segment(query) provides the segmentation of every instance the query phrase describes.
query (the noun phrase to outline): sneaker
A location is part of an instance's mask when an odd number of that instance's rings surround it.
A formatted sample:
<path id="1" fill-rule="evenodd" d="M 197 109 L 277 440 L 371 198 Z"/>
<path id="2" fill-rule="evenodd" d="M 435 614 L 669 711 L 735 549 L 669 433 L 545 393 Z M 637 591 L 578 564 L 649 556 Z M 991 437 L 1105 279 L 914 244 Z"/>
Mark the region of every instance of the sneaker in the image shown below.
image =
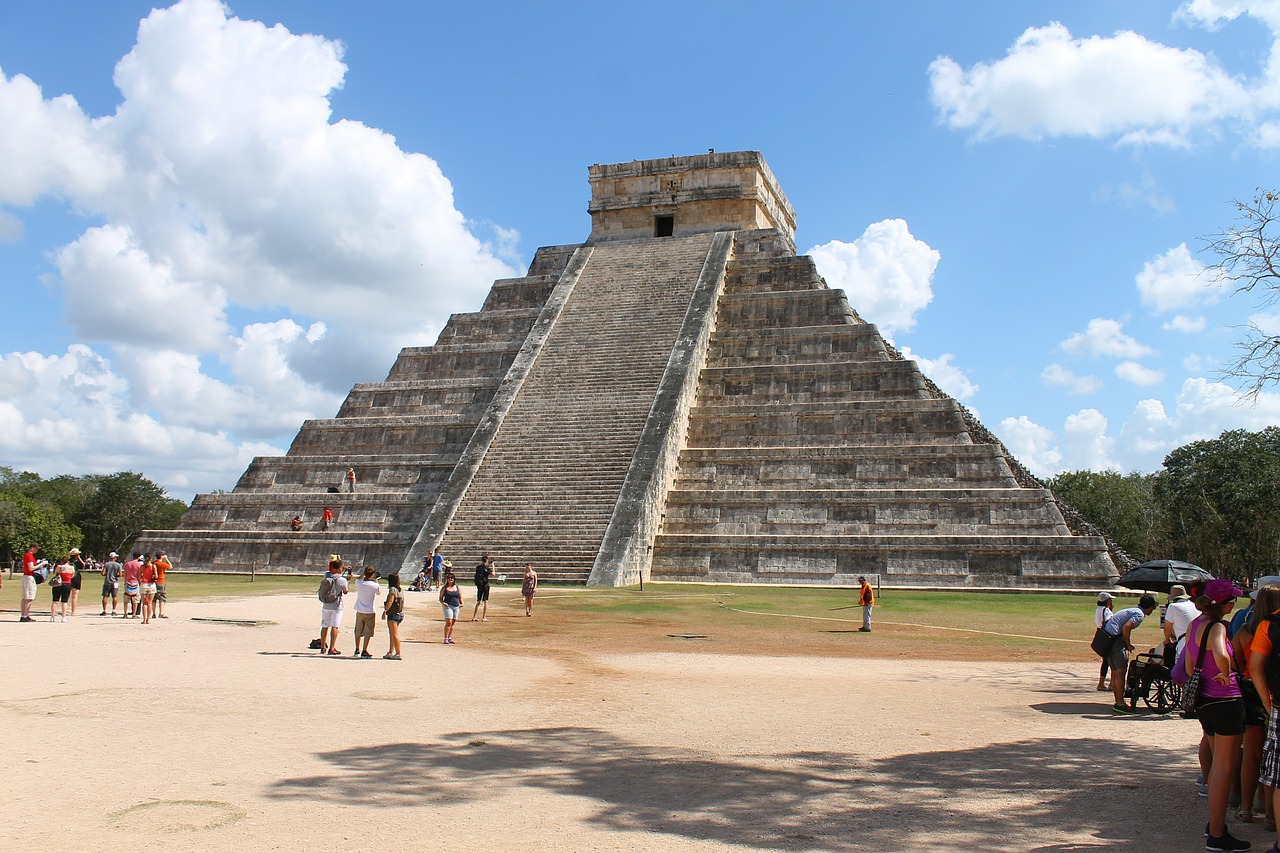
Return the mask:
<path id="1" fill-rule="evenodd" d="M 360 653 L 358 649 L 357 649 L 353 651 L 353 657 L 360 657 Z"/>
<path id="2" fill-rule="evenodd" d="M 1205 849 L 1209 851 L 1241 851 L 1251 849 L 1251 843 L 1234 837 L 1227 830 L 1221 837 L 1207 836 Z"/>
<path id="3" fill-rule="evenodd" d="M 1112 708 L 1113 713 L 1121 715 L 1132 715 L 1135 711 L 1122 704 L 1120 705 L 1113 705 Z"/>
<path id="4" fill-rule="evenodd" d="M 388 660 L 394 659 L 393 655 L 389 652 L 383 656 L 383 659 Z"/>
<path id="5" fill-rule="evenodd" d="M 107 614 L 108 613 L 104 610 L 100 612 L 100 616 L 106 616 Z"/>
<path id="6" fill-rule="evenodd" d="M 1200 780 L 1197 780 L 1196 785 L 1196 790 L 1199 797 L 1207 798 L 1208 794 L 1208 784 Z"/>
<path id="7" fill-rule="evenodd" d="M 65 616 L 61 618 L 61 622 L 64 623 L 68 623 L 68 617 L 65 617 Z"/>
<path id="8" fill-rule="evenodd" d="M 366 651 L 360 652 L 360 657 L 363 659 L 369 659 L 373 657 L 372 654 Z"/>
<path id="9" fill-rule="evenodd" d="M 871 632 L 871 628 L 869 628 L 863 627 L 859 628 L 859 632 Z"/>
<path id="10" fill-rule="evenodd" d="M 390 655 L 390 659 L 398 661 L 402 659 L 400 654 L 393 654 L 395 655 Z"/>

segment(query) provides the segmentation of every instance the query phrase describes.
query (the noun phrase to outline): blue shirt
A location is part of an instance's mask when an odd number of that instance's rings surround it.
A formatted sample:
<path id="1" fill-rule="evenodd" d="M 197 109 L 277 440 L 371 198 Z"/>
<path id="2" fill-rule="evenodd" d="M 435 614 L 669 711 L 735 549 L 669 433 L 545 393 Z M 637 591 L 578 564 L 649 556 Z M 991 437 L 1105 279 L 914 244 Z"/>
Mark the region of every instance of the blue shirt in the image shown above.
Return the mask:
<path id="1" fill-rule="evenodd" d="M 1131 623 L 1135 629 L 1142 623 L 1146 616 L 1141 607 L 1135 606 L 1118 611 L 1105 623 L 1104 630 L 1112 636 L 1120 636 L 1125 625 Z"/>

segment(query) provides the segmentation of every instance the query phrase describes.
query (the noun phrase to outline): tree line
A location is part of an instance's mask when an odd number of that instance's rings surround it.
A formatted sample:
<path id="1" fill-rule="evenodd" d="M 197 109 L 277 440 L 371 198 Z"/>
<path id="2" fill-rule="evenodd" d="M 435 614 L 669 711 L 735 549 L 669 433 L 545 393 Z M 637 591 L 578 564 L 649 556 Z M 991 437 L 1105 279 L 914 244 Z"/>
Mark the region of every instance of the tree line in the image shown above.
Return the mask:
<path id="1" fill-rule="evenodd" d="M 1280 574 L 1280 427 L 1268 427 L 1258 432 L 1230 429 L 1215 439 L 1196 441 L 1175 449 L 1165 457 L 1161 470 L 1151 474 L 1081 471 L 1061 473 L 1047 482 L 1057 497 L 1077 510 L 1088 521 L 1105 531 L 1122 549 L 1141 560 L 1168 558 L 1182 560 L 1201 566 L 1218 577 L 1250 578 Z"/>
<path id="2" fill-rule="evenodd" d="M 186 503 L 168 496 L 160 486 L 142 475 L 129 471 L 106 475 L 58 476 L 44 480 L 37 474 L 0 466 L 0 562 L 7 563 L 19 558 L 32 543 L 39 544 L 44 555 L 54 557 L 65 555 L 73 546 L 100 558 L 112 551 L 125 553 L 143 529 L 174 529 L 187 507 Z"/>

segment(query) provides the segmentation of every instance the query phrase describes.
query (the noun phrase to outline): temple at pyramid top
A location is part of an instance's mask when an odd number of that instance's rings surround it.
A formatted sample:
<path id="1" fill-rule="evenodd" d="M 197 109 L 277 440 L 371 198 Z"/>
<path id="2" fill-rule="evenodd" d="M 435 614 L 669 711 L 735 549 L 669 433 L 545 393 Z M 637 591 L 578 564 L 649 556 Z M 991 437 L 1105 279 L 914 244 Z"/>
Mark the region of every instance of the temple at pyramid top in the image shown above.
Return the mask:
<path id="1" fill-rule="evenodd" d="M 846 585 L 864 575 L 890 586 L 1097 588 L 1115 578 L 1118 553 L 1021 466 L 986 428 L 884 340 L 794 247 L 795 214 L 759 152 L 714 153 L 589 167 L 591 232 L 582 242 L 539 248 L 525 276 L 496 281 L 478 310 L 452 315 L 434 346 L 403 348 L 383 381 L 356 384 L 334 417 L 305 420 L 285 455 L 255 458 L 231 492 L 198 496 L 177 530 L 145 532 L 141 548 L 165 547 L 181 569 L 281 572 L 319 572 L 331 554 L 411 578 L 436 546 L 461 567 L 488 553 L 507 574 L 532 563 L 542 579 L 610 586 L 653 580 Z"/>
<path id="2" fill-rule="evenodd" d="M 682 236 L 733 229 L 741 230 L 774 229 L 794 241 L 796 215 L 759 151 L 705 154 L 589 167 L 591 228 L 590 243 L 634 238 Z"/>

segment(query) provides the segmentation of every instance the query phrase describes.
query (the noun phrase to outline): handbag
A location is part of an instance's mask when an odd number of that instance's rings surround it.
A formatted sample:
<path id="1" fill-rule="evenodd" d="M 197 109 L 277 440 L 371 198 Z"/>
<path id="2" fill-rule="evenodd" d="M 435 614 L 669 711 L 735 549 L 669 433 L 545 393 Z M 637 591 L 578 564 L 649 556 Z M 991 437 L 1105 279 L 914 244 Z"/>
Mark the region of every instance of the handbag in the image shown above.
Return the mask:
<path id="1" fill-rule="evenodd" d="M 1107 633 L 1103 627 L 1096 628 L 1096 632 L 1090 645 L 1092 650 L 1101 657 L 1105 659 L 1110 655 L 1118 636 Z"/>
<path id="2" fill-rule="evenodd" d="M 1202 666 L 1207 649 L 1207 642 L 1209 633 L 1215 624 L 1225 624 L 1219 620 L 1209 623 L 1201 637 L 1201 644 L 1193 673 L 1187 679 L 1179 705 L 1182 717 L 1188 719 L 1198 719 L 1198 709 L 1200 701 Z M 1185 659 L 1183 668 L 1185 672 Z"/>

